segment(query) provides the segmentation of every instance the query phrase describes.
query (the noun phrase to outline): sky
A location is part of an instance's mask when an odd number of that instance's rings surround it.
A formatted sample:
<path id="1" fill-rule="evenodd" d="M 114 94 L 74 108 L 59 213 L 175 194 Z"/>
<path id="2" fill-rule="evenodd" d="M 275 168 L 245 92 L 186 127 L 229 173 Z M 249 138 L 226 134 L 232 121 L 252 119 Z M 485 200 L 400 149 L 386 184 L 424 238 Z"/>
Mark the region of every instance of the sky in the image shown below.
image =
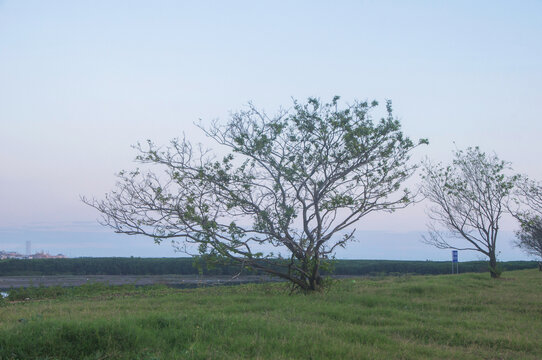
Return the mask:
<path id="1" fill-rule="evenodd" d="M 345 102 L 390 99 L 405 134 L 414 139 L 428 138 L 431 144 L 413 154 L 416 161 L 427 156 L 436 161 L 450 162 L 453 150 L 475 145 L 512 163 L 514 171 L 542 181 L 540 136 L 542 132 L 542 7 L 541 1 L 277 1 L 0 1 L 0 249 L 25 252 L 25 241 L 31 240 L 33 249 L 74 256 L 181 256 L 168 244 L 155 245 L 151 239 L 115 234 L 97 224 L 98 213 L 80 201 L 80 196 L 101 198 L 114 187 L 117 171 L 135 168 L 133 144 L 150 138 L 159 145 L 186 134 L 194 143 L 207 141 L 193 122 L 227 121 L 230 112 L 242 109 L 249 101 L 270 113 L 291 105 L 292 99 L 319 97 L 325 100 L 339 94 Z M 448 260 L 451 251 L 432 248 L 419 241 L 426 228 L 425 202 L 392 214 L 376 214 L 363 219 L 357 226 L 359 241 L 337 256 L 345 258 L 373 259 Z M 510 219 L 502 220 L 501 260 L 529 259 L 511 245 L 516 224 Z M 479 259 L 479 254 L 464 253 L 462 259 Z"/>

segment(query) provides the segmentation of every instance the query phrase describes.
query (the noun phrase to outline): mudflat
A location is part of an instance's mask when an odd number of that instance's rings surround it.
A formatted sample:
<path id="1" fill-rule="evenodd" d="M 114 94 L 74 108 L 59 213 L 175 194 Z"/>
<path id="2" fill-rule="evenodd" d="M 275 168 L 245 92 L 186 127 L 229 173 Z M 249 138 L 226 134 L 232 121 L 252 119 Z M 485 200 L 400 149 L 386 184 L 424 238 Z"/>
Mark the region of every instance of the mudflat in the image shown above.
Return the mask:
<path id="1" fill-rule="evenodd" d="M 68 275 L 53 275 L 51 276 L 0 276 L 0 290 L 7 290 L 11 288 L 46 286 L 44 287 L 57 286 L 67 287 L 95 283 L 105 283 L 111 285 L 134 285 L 139 286 L 148 285 L 161 284 L 173 287 L 190 287 L 220 285 L 232 285 L 246 283 L 251 283 L 275 281 L 279 279 L 258 275 L 249 275 L 234 277 L 229 275 L 219 276 L 175 275 Z"/>

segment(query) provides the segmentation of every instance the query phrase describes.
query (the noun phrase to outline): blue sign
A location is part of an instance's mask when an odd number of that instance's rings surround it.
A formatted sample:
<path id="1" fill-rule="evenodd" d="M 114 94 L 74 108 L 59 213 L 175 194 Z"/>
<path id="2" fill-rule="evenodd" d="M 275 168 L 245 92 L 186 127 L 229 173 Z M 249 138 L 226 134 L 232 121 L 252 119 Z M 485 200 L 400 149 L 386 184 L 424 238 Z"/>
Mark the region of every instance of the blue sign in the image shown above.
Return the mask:
<path id="1" fill-rule="evenodd" d="M 457 250 L 453 250 L 452 253 L 452 257 L 453 263 L 457 263 L 458 261 L 458 252 Z"/>

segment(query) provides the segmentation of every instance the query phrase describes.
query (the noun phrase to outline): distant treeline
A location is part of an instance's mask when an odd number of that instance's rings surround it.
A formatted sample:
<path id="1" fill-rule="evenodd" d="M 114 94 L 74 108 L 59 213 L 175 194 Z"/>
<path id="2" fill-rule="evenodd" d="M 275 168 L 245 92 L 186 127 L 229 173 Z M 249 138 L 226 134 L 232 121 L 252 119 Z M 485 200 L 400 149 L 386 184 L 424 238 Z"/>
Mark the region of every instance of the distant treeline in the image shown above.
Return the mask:
<path id="1" fill-rule="evenodd" d="M 239 266 L 233 265 L 221 265 L 210 267 L 200 261 L 199 266 L 195 266 L 195 260 L 191 258 L 112 258 L 84 258 L 62 259 L 14 259 L 0 260 L 0 276 L 45 275 L 153 275 L 174 274 L 191 275 L 200 274 L 209 275 L 233 275 L 238 274 L 240 270 Z M 332 270 L 326 274 L 343 275 L 389 275 L 412 274 L 446 274 L 451 273 L 451 262 L 421 261 L 369 260 L 335 260 L 330 263 Z M 459 272 L 488 272 L 488 263 L 483 261 L 460 262 L 459 267 Z M 537 261 L 512 261 L 498 263 L 502 271 L 524 269 L 537 267 Z M 247 270 L 243 270 L 243 274 L 255 274 Z"/>

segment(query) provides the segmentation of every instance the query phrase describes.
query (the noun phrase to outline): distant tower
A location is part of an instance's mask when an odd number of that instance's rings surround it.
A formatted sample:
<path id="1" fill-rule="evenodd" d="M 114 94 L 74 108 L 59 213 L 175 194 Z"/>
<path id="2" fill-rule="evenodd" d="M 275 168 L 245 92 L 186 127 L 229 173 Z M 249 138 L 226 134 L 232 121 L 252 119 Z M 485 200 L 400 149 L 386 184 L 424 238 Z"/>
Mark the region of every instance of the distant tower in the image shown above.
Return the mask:
<path id="1" fill-rule="evenodd" d="M 26 256 L 30 256 L 31 254 L 31 241 L 26 241 Z"/>

